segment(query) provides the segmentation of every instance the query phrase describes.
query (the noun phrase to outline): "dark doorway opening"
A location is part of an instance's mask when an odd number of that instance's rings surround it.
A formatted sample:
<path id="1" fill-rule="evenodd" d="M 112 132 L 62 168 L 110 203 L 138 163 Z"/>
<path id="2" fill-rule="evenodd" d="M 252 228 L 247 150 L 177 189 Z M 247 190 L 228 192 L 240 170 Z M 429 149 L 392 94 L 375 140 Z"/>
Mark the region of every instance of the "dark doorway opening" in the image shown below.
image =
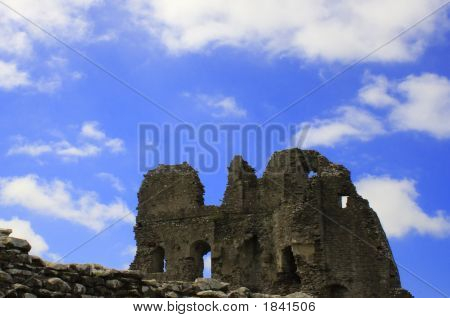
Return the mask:
<path id="1" fill-rule="evenodd" d="M 239 264 L 241 271 L 241 285 L 247 287 L 252 290 L 258 290 L 258 288 L 261 284 L 261 275 L 260 264 L 261 248 L 259 244 L 257 236 L 255 234 L 250 238 L 245 240 L 239 249 Z"/>
<path id="2" fill-rule="evenodd" d="M 150 270 L 152 273 L 165 272 L 166 272 L 166 265 L 165 250 L 161 247 L 156 247 L 151 253 L 151 266 Z"/>
<path id="3" fill-rule="evenodd" d="M 286 246 L 282 251 L 282 257 L 281 261 L 282 267 L 282 271 L 285 275 L 286 278 L 290 279 L 294 283 L 300 283 L 300 278 L 297 272 L 297 266 L 294 255 L 292 251 L 292 247 L 290 246 Z"/>

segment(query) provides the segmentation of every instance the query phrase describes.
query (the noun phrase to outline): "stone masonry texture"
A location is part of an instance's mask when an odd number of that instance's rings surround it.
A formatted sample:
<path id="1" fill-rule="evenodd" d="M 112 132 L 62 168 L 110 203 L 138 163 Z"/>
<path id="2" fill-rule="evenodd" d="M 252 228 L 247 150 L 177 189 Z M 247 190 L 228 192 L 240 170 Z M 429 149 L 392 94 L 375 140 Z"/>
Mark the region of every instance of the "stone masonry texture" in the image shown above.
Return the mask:
<path id="1" fill-rule="evenodd" d="M 60 264 L 45 262 L 41 258 L 28 255 L 31 247 L 27 241 L 9 236 L 12 230 L 0 229 L 0 298 L 6 297 L 11 298 L 19 297 L 24 298 L 60 298 L 129 297 L 173 298 L 184 297 L 213 298 L 241 298 L 282 297 L 281 295 L 267 295 L 250 291 L 248 288 L 243 287 L 231 289 L 230 284 L 211 279 L 197 278 L 194 282 L 172 281 L 165 282 L 147 278 L 138 271 L 109 269 L 97 264 Z M 312 296 L 300 292 L 296 292 L 283 297 L 304 298 Z"/>
<path id="2" fill-rule="evenodd" d="M 257 179 L 254 169 L 241 157 L 235 157 L 230 164 L 226 190 L 221 206 L 208 206 L 204 204 L 204 189 L 196 171 L 186 163 L 178 165 L 161 165 L 146 174 L 138 195 L 139 202 L 135 230 L 137 252 L 130 270 L 114 270 L 95 264 L 60 264 L 50 263 L 29 254 L 31 247 L 27 241 L 9 236 L 12 230 L 0 229 L 0 297 L 268 297 L 411 297 L 410 293 L 401 288 L 399 276 L 387 239 L 377 216 L 367 201 L 358 195 L 351 181 L 349 171 L 340 165 L 333 164 L 318 152 L 290 149 L 273 154 L 262 177 Z M 212 279 L 202 278 L 204 266 L 203 257 L 210 252 L 212 261 Z"/>
<path id="3" fill-rule="evenodd" d="M 191 166 L 185 163 L 177 165 L 161 165 L 146 174 L 138 195 L 139 202 L 135 233 L 137 244 L 137 254 L 130 268 L 141 271 L 145 276 L 162 281 L 177 280 L 192 281 L 201 276 L 204 268 L 203 257 L 206 253 L 211 252 L 213 278 L 229 283 L 232 288 L 244 286 L 254 292 L 284 295 L 299 291 L 319 297 L 406 297 L 411 295 L 401 287 L 398 271 L 388 242 L 377 215 L 370 207 L 368 201 L 359 196 L 351 180 L 349 171 L 345 167 L 333 163 L 316 151 L 308 151 L 295 148 L 274 153 L 271 158 L 261 179 L 256 177 L 254 169 L 240 156 L 235 156 L 228 169 L 228 181 L 222 204 L 218 206 L 208 206 L 204 204 L 204 190 L 197 173 Z"/>

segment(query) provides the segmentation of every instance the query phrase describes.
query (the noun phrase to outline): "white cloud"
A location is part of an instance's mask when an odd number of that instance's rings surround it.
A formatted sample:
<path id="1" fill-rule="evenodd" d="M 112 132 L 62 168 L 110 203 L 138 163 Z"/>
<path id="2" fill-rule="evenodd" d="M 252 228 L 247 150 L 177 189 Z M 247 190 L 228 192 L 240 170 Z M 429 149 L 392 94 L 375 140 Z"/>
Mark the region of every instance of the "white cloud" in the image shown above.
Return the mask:
<path id="1" fill-rule="evenodd" d="M 19 141 L 8 150 L 7 155 L 27 155 L 33 157 L 39 157 L 45 154 L 53 154 L 64 159 L 73 159 L 96 156 L 101 153 L 102 149 L 92 144 L 88 144 L 77 146 L 72 145 L 69 141 L 63 140 L 55 142 L 51 142 L 45 143 L 41 141 L 28 143 L 24 138 L 19 138 Z"/>
<path id="2" fill-rule="evenodd" d="M 49 77 L 46 78 L 42 77 L 37 80 L 35 80 L 34 87 L 38 92 L 47 93 L 52 93 L 58 90 L 62 85 L 63 81 L 60 75 L 56 74 L 54 74 Z"/>
<path id="3" fill-rule="evenodd" d="M 403 237 L 410 233 L 415 232 L 424 235 L 432 235 L 438 237 L 442 237 L 450 235 L 450 219 L 443 211 L 439 211 L 433 216 L 424 212 L 417 202 L 418 194 L 413 180 L 405 179 L 394 179 L 388 176 L 376 177 L 378 176 L 367 176 L 356 183 L 357 191 L 364 197 L 369 200 L 371 206 L 377 213 L 388 236 L 393 237 Z"/>
<path id="4" fill-rule="evenodd" d="M 43 154 L 52 152 L 52 147 L 49 145 L 37 142 L 36 143 L 22 144 L 17 144 L 12 147 L 8 150 L 7 155 L 19 155 L 19 154 L 32 156 L 33 157 L 37 157 L 43 155 Z"/>
<path id="5" fill-rule="evenodd" d="M 209 95 L 201 94 L 196 96 L 197 99 L 201 107 L 209 111 L 213 117 L 218 118 L 227 118 L 232 117 L 239 118 L 243 118 L 247 116 L 247 112 L 243 107 L 239 106 L 234 97 L 217 95 Z"/>
<path id="6" fill-rule="evenodd" d="M 57 71 L 54 66 L 50 67 L 53 69 L 52 74 L 33 79 L 27 71 L 19 70 L 16 62 L 5 62 L 0 59 L 0 88 L 6 91 L 10 91 L 19 87 L 32 89 L 38 92 L 47 93 L 52 93 L 61 87 L 63 80 L 62 76 L 66 73 L 65 67 L 61 66 Z"/>
<path id="7" fill-rule="evenodd" d="M 32 213 L 58 218 L 82 225 L 93 230 L 98 231 L 102 230 L 107 224 L 125 216 L 124 222 L 134 223 L 134 217 L 124 202 L 119 199 L 107 204 L 100 202 L 97 193 L 89 191 L 81 191 L 74 188 L 68 183 L 57 179 L 50 181 L 42 179 L 35 175 L 26 175 L 28 176 L 5 178 L 0 178 L 0 205 L 5 206 L 16 206 L 26 210 Z"/>
<path id="8" fill-rule="evenodd" d="M 4 56 L 9 60 L 15 60 L 11 65 L 23 71 L 17 71 L 14 78 L 1 71 L 2 65 L 0 60 L 0 88 L 9 90 L 26 85 L 41 92 L 52 92 L 60 86 L 61 82 L 56 79 L 58 72 L 54 70 L 49 78 L 34 78 L 29 74 L 47 58 L 36 47 L 43 44 L 48 49 L 59 45 L 52 38 L 45 34 L 30 23 L 3 5 L 0 5 L 0 55 Z M 3 0 L 4 3 L 54 35 L 70 43 L 85 42 L 94 37 L 93 32 L 93 25 L 88 16 L 91 9 L 101 4 L 103 0 L 62 0 L 58 1 L 48 0 Z"/>
<path id="9" fill-rule="evenodd" d="M 110 152 L 115 153 L 119 153 L 124 151 L 125 149 L 123 140 L 118 138 L 112 138 L 114 139 L 110 139 L 106 140 L 104 145 L 108 148 Z"/>
<path id="10" fill-rule="evenodd" d="M 118 34 L 117 36 L 116 32 L 110 30 L 110 31 L 107 32 L 99 35 L 92 39 L 93 42 L 109 42 L 114 41 L 118 39 Z"/>
<path id="11" fill-rule="evenodd" d="M 65 158 L 75 158 L 90 157 L 97 156 L 101 152 L 101 148 L 97 146 L 89 144 L 78 146 L 74 146 L 66 141 L 59 141 L 61 142 L 54 143 L 53 146 L 54 153 L 58 156 Z"/>
<path id="12" fill-rule="evenodd" d="M 351 139 L 366 141 L 371 139 L 378 135 L 385 133 L 382 123 L 374 116 L 364 110 L 348 106 L 342 106 L 337 111 L 337 116 L 326 119 L 317 119 L 311 122 L 305 122 L 301 124 L 299 132 L 294 137 L 295 144 L 303 148 L 322 146 L 332 147 L 341 142 Z M 301 140 L 302 136 L 306 136 L 305 140 Z"/>
<path id="13" fill-rule="evenodd" d="M 119 178 L 118 178 L 112 174 L 104 172 L 103 172 L 96 174 L 97 177 L 111 184 L 111 186 L 119 192 L 124 192 L 125 190 L 125 189 L 122 183 Z"/>
<path id="14" fill-rule="evenodd" d="M 41 236 L 34 231 L 29 221 L 23 220 L 15 217 L 9 220 L 0 219 L 0 227 L 14 230 L 10 236 L 27 240 L 32 247 L 30 254 L 37 255 L 41 256 L 48 251 L 48 245 L 42 236 Z"/>
<path id="15" fill-rule="evenodd" d="M 18 87 L 21 87 L 30 85 L 29 75 L 25 72 L 18 69 L 16 63 L 8 63 L 0 60 L 0 88 L 6 90 L 11 90 Z"/>
<path id="16" fill-rule="evenodd" d="M 84 77 L 83 73 L 76 71 L 75 71 L 71 73 L 71 78 L 75 80 L 79 80 L 83 78 Z"/>
<path id="17" fill-rule="evenodd" d="M 124 151 L 124 144 L 123 140 L 116 138 L 110 138 L 98 127 L 100 126 L 98 122 L 85 122 L 82 126 L 80 135 L 84 137 L 98 141 L 103 143 L 106 148 L 113 153 L 118 153 Z"/>
<path id="18" fill-rule="evenodd" d="M 366 73 L 368 83 L 359 90 L 358 96 L 360 101 L 364 104 L 370 105 L 374 107 L 381 108 L 398 104 L 397 103 L 397 100 L 393 97 L 389 95 L 388 90 L 392 90 L 392 85 L 385 76 L 374 76 L 368 73 Z"/>
<path id="19" fill-rule="evenodd" d="M 389 119 L 394 129 L 406 131 L 411 130 L 424 132 L 441 139 L 446 138 L 450 138 L 450 82 L 448 78 L 436 74 L 426 73 L 418 76 L 411 75 L 397 84 L 396 90 L 400 97 L 389 115 Z"/>
<path id="20" fill-rule="evenodd" d="M 389 123 L 392 131 L 418 131 L 427 133 L 436 138 L 450 138 L 450 125 L 447 124 L 450 120 L 450 80 L 446 77 L 431 73 L 424 73 L 420 75 L 410 75 L 403 79 L 399 80 L 389 80 L 383 76 L 377 76 L 369 75 L 369 83 L 364 86 L 359 92 L 359 98 L 363 103 L 377 108 L 382 107 L 387 110 L 386 119 Z"/>
<path id="21" fill-rule="evenodd" d="M 55 34 L 59 37 L 71 41 L 82 41 L 92 34 L 92 25 L 88 17 L 89 10 L 102 2 L 98 0 L 62 0 L 58 1 L 48 0 L 42 0 L 38 2 L 31 0 L 4 0 L 3 2 L 10 7 L 50 32 Z M 7 36 L 12 39 L 13 47 L 8 49 L 6 43 L 2 50 L 9 50 L 10 54 L 19 55 L 32 51 L 34 42 L 51 42 L 53 40 L 38 30 L 26 20 L 20 17 L 15 13 L 4 6 L 3 5 L 0 11 L 0 28 L 2 36 Z"/>
<path id="22" fill-rule="evenodd" d="M 102 140 L 106 138 L 106 136 L 104 132 L 99 129 L 99 125 L 98 122 L 84 122 L 82 126 L 80 134 L 85 137 L 90 138 L 97 140 Z"/>
<path id="23" fill-rule="evenodd" d="M 83 140 L 75 145 L 67 140 L 63 139 L 55 141 L 51 141 L 45 142 L 41 141 L 29 142 L 24 138 L 20 136 L 15 138 L 15 144 L 8 150 L 7 155 L 27 155 L 33 157 L 39 157 L 46 154 L 52 154 L 63 159 L 67 160 L 98 156 L 105 149 L 112 153 L 119 153 L 124 151 L 125 149 L 123 140 L 118 138 L 109 138 L 103 131 L 99 130 L 99 124 L 96 122 L 86 122 L 81 127 L 79 135 Z"/>
<path id="24" fill-rule="evenodd" d="M 172 53 L 197 52 L 220 46 L 241 47 L 260 50 L 272 55 L 289 55 L 307 59 L 320 59 L 328 61 L 351 61 L 360 58 L 389 40 L 424 17 L 446 1 L 440 0 L 380 0 L 358 1 L 351 0 L 335 1 L 331 0 L 313 1 L 281 0 L 232 0 L 228 1 L 214 0 L 128 0 L 128 8 L 135 22 L 162 42 Z M 448 27 L 445 11 L 430 17 L 368 59 L 372 61 L 410 61 L 418 57 L 424 50 L 435 32 L 444 32 Z"/>
<path id="25" fill-rule="evenodd" d="M 358 107 L 354 106 L 341 107 L 337 109 L 337 115 L 326 119 L 317 119 L 311 122 L 305 122 L 300 125 L 301 130 L 294 136 L 297 142 L 302 135 L 302 129 L 310 127 L 305 139 L 305 145 L 299 145 L 308 147 L 319 146 L 329 147 L 350 140 L 368 141 L 377 136 L 386 133 L 393 133 L 401 131 L 414 131 L 426 133 L 438 139 L 450 139 L 450 80 L 446 77 L 430 73 L 426 73 L 419 75 L 410 75 L 400 80 L 391 80 L 381 75 L 376 76 L 366 73 L 366 84 L 358 91 Z"/>

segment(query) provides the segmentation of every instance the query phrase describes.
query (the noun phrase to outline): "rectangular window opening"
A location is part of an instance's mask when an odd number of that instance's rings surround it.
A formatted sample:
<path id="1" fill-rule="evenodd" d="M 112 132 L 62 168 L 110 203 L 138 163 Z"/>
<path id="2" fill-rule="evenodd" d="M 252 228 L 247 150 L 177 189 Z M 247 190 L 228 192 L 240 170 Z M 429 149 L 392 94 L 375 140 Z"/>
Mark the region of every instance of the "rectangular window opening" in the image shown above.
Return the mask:
<path id="1" fill-rule="evenodd" d="M 341 208 L 343 209 L 347 208 L 347 205 L 349 196 L 341 196 Z"/>

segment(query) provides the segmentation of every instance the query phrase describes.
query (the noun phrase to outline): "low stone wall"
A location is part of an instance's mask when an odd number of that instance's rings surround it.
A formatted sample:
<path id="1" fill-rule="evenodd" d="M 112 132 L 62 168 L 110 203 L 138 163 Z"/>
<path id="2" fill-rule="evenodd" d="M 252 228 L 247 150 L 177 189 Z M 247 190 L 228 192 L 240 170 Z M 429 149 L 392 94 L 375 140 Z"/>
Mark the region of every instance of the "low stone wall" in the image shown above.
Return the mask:
<path id="1" fill-rule="evenodd" d="M 109 269 L 97 264 L 58 264 L 47 262 L 36 256 L 32 256 L 28 254 L 31 249 L 30 245 L 26 240 L 10 237 L 11 230 L 0 229 L 0 297 L 81 297 L 85 298 L 92 297 L 161 297 L 174 298 L 181 297 L 230 298 L 245 297 L 255 298 L 266 297 L 282 297 L 278 295 L 269 295 L 253 293 L 244 286 L 230 291 L 229 284 L 212 279 L 199 278 L 194 282 L 159 282 L 155 280 L 146 280 L 139 271 Z M 302 298 L 311 296 L 301 293 L 295 293 L 284 297 L 291 297 Z"/>

